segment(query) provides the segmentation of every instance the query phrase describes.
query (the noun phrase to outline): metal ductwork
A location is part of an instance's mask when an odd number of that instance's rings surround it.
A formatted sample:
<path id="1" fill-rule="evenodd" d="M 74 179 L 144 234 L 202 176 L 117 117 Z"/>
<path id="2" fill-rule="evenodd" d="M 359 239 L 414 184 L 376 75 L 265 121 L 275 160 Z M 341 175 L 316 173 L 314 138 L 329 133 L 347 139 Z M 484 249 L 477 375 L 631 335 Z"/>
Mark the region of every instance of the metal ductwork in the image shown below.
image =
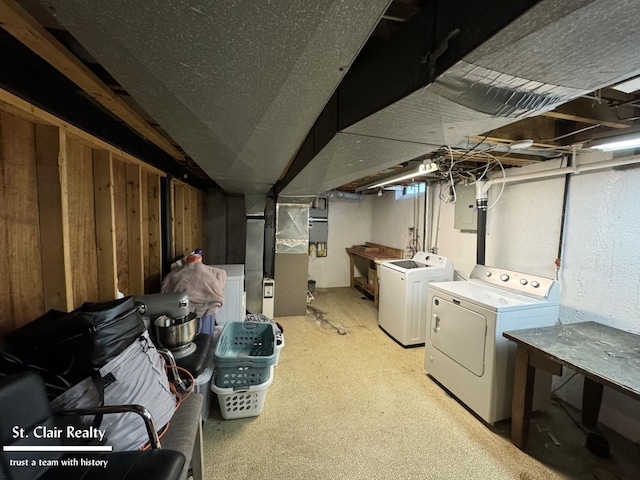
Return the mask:
<path id="1" fill-rule="evenodd" d="M 640 58 L 633 53 L 640 38 L 640 28 L 633 19 L 640 10 L 640 5 L 630 0 L 613 2 L 544 0 L 540 2 L 511 2 L 509 13 L 503 11 L 504 4 L 491 8 L 482 3 L 487 12 L 499 14 L 485 26 L 487 20 L 482 14 L 456 2 L 443 3 L 431 10 L 425 8 L 422 17 L 403 26 L 410 31 L 420 23 L 436 41 L 426 46 L 422 58 L 416 50 L 407 58 L 398 52 L 398 58 L 412 62 L 414 69 L 406 67 L 400 71 L 414 80 L 414 91 L 391 102 L 379 99 L 378 104 L 389 103 L 376 112 L 360 111 L 364 118 L 342 110 L 344 102 L 336 102 L 337 110 L 330 114 L 325 111 L 322 116 L 338 118 L 335 135 L 311 153 L 301 149 L 295 163 L 295 176 L 288 176 L 280 187 L 283 194 L 292 195 L 325 191 L 437 150 L 443 145 L 456 146 L 468 143 L 468 138 L 544 112 L 595 90 L 636 75 L 640 68 Z M 360 82 L 374 77 L 378 93 L 393 95 L 409 89 L 405 81 L 400 88 L 384 83 L 386 76 L 378 72 L 381 55 L 377 57 L 368 75 L 357 73 Z M 429 54 L 434 51 L 442 52 L 435 64 L 435 77 L 429 69 Z M 340 85 L 337 95 L 340 100 L 346 87 L 351 91 L 351 72 Z M 359 72 L 359 61 L 366 65 L 370 58 L 363 53 L 351 70 Z M 398 48 L 407 48 L 401 40 Z M 489 31 L 500 30 L 490 37 Z"/>
<path id="2" fill-rule="evenodd" d="M 262 312 L 262 283 L 264 275 L 264 253 L 265 211 L 267 199 L 266 195 L 255 194 L 253 195 L 244 195 L 247 222 L 246 229 L 245 266 L 245 279 L 246 307 L 248 312 L 254 313 L 258 313 Z"/>
<path id="3" fill-rule="evenodd" d="M 340 199 L 345 200 L 360 201 L 364 199 L 364 194 L 360 193 L 355 193 L 347 192 L 339 190 L 330 190 L 332 191 L 324 192 L 318 196 L 323 197 L 331 198 L 331 197 Z"/>
<path id="4" fill-rule="evenodd" d="M 388 6 L 391 0 L 282 0 L 267 2 L 251 0 L 223 1 L 202 0 L 198 2 L 150 0 L 139 2 L 114 2 L 110 0 L 38 0 L 58 23 L 67 29 L 82 45 L 126 90 L 135 100 L 226 193 L 267 194 L 285 169 Z M 36 0 L 21 0 L 26 8 Z"/>
<path id="5" fill-rule="evenodd" d="M 550 109 L 582 95 L 637 75 L 640 71 L 640 57 L 636 52 L 640 39 L 640 3 L 634 0 L 483 0 L 426 0 L 414 3 L 420 9 L 386 37 L 371 35 L 392 2 L 388 0 L 285 0 L 259 3 L 253 0 L 185 2 L 116 2 L 105 0 L 18 0 L 42 25 L 70 32 L 84 61 L 99 63 L 131 96 L 132 102 L 163 128 L 210 177 L 228 193 L 267 194 L 275 184 L 275 195 L 313 196 L 440 149 L 467 144 L 469 138 Z M 24 74 L 15 89 L 24 89 L 32 75 Z M 67 101 L 50 107 L 72 110 Z"/>

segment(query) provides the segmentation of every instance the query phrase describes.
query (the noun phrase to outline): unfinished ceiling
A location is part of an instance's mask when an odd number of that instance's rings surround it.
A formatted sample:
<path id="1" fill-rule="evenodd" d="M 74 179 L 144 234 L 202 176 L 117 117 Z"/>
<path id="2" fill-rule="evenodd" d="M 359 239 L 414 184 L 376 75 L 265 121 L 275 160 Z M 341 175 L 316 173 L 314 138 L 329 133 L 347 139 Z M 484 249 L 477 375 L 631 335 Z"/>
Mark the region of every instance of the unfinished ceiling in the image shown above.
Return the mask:
<path id="1" fill-rule="evenodd" d="M 537 116 L 596 90 L 636 75 L 640 68 L 640 59 L 635 52 L 635 46 L 640 37 L 640 29 L 628 12 L 639 9 L 637 2 L 558 1 L 542 1 L 447 70 L 433 82 L 387 107 L 340 131 L 282 190 L 283 194 L 299 195 L 314 189 L 318 192 L 356 181 L 365 174 L 371 174 L 447 146 L 467 150 L 476 146 L 482 136 L 503 127 L 529 117 Z M 553 146 L 537 145 L 529 152 L 542 159 L 568 151 L 567 143 L 558 143 Z M 508 151 L 508 146 L 502 145 L 499 139 L 493 137 L 494 149 Z M 547 135 L 536 140 L 557 136 L 555 121 Z M 533 131 L 524 129 L 519 138 L 532 138 Z M 564 139 L 568 142 L 576 141 L 575 136 L 567 135 Z M 502 130 L 503 139 L 511 137 L 509 131 Z M 588 115 L 594 117 L 595 109 Z"/>
<path id="2" fill-rule="evenodd" d="M 278 179 L 387 7 L 389 0 L 323 1 L 281 0 L 276 2 L 236 1 L 213 2 L 175 1 L 118 2 L 89 0 L 79 1 L 46 0 L 42 2 L 54 16 L 199 165 L 219 185 L 228 193 L 267 193 Z"/>
<path id="3" fill-rule="evenodd" d="M 314 195 L 336 188 L 352 189 L 362 178 L 440 150 L 444 145 L 466 152 L 482 141 L 505 153 L 511 140 L 530 138 L 536 142 L 533 148 L 505 158 L 505 163 L 518 164 L 542 160 L 570 150 L 570 146 L 604 130 L 629 128 L 635 122 L 635 95 L 601 89 L 640 74 L 639 29 L 636 20 L 640 4 L 633 0 L 454 1 L 418 0 L 360 0 L 198 1 L 115 2 L 104 0 L 20 0 L 25 10 L 59 39 L 107 82 L 112 90 L 172 145 L 163 147 L 179 162 L 196 162 L 191 171 L 201 171 L 230 194 L 265 194 L 275 188 L 280 195 Z"/>

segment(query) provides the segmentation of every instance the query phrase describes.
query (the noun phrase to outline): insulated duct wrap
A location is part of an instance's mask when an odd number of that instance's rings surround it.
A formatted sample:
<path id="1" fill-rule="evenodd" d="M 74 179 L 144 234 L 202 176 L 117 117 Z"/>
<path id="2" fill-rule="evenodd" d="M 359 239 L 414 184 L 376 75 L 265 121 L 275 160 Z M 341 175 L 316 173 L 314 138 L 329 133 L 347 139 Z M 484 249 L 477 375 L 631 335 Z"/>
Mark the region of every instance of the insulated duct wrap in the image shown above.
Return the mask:
<path id="1" fill-rule="evenodd" d="M 309 223 L 309 204 L 290 204 L 278 203 L 276 207 L 276 254 L 283 253 L 308 253 Z"/>
<path id="2" fill-rule="evenodd" d="M 521 78 L 479 66 L 464 61 L 460 61 L 444 73 L 430 86 L 430 90 L 451 101 L 476 111 L 496 117 L 502 117 L 518 119 L 536 115 L 542 112 L 551 110 L 585 93 L 583 90 L 555 85 Z"/>
<path id="3" fill-rule="evenodd" d="M 245 274 L 246 308 L 249 312 L 256 313 L 261 312 L 262 308 L 262 282 L 264 275 L 264 271 L 263 260 L 265 256 L 264 250 L 265 212 L 265 208 L 267 199 L 266 195 L 256 194 L 248 194 L 244 196 L 247 222 L 246 227 L 245 262 Z"/>
<path id="4" fill-rule="evenodd" d="M 264 216 L 265 209 L 267 197 L 263 194 L 245 194 L 245 210 L 247 216 Z"/>
<path id="5" fill-rule="evenodd" d="M 337 190 L 332 190 L 323 193 L 318 196 L 323 197 L 332 197 L 344 200 L 360 201 L 364 199 L 364 194 L 360 193 L 354 193 Z"/>

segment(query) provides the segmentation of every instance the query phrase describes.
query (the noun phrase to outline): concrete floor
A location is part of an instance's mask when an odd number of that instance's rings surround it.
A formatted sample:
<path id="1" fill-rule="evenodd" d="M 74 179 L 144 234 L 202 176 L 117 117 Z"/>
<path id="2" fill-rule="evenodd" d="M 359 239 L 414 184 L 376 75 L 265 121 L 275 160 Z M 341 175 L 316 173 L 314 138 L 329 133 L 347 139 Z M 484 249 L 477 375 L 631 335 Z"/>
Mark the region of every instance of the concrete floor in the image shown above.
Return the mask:
<path id="1" fill-rule="evenodd" d="M 261 416 L 224 421 L 219 412 L 216 396 L 212 394 L 211 411 L 204 427 L 205 479 L 492 479 L 595 479 L 604 480 L 640 478 L 640 448 L 603 428 L 598 430 L 610 441 L 611 456 L 605 460 L 592 454 L 584 447 L 585 435 L 555 402 L 546 412 L 537 414 L 532 423 L 528 450 L 525 454 L 510 443 L 508 420 L 490 427 L 480 421 L 428 377 L 423 370 L 424 347 L 404 349 L 377 327 L 377 310 L 353 288 L 318 289 L 307 316 L 277 318 L 284 330 L 285 342 Z M 556 446 L 549 433 L 561 444 Z"/>

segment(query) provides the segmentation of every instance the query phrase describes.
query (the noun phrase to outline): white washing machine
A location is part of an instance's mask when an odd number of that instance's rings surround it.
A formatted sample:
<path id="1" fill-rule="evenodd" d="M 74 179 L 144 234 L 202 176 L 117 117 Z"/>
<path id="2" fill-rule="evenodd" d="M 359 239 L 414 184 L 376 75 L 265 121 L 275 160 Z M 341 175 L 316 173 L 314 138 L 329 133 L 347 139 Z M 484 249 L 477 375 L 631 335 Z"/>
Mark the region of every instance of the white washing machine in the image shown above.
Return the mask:
<path id="1" fill-rule="evenodd" d="M 379 301 L 378 324 L 385 332 L 402 345 L 406 347 L 424 345 L 427 322 L 427 287 L 430 282 L 453 280 L 453 266 L 451 261 L 445 257 L 424 252 L 417 252 L 412 259 L 382 261 L 378 266 Z"/>
<path id="2" fill-rule="evenodd" d="M 428 296 L 428 325 L 425 349 L 425 369 L 427 373 L 482 419 L 490 424 L 511 416 L 511 409 L 516 345 L 501 335 L 505 331 L 555 325 L 558 321 L 559 305 L 559 284 L 555 280 L 476 264 L 468 281 L 435 283 L 430 284 Z M 549 403 L 552 376 L 539 371 L 534 389 L 533 409 L 542 409 Z"/>

